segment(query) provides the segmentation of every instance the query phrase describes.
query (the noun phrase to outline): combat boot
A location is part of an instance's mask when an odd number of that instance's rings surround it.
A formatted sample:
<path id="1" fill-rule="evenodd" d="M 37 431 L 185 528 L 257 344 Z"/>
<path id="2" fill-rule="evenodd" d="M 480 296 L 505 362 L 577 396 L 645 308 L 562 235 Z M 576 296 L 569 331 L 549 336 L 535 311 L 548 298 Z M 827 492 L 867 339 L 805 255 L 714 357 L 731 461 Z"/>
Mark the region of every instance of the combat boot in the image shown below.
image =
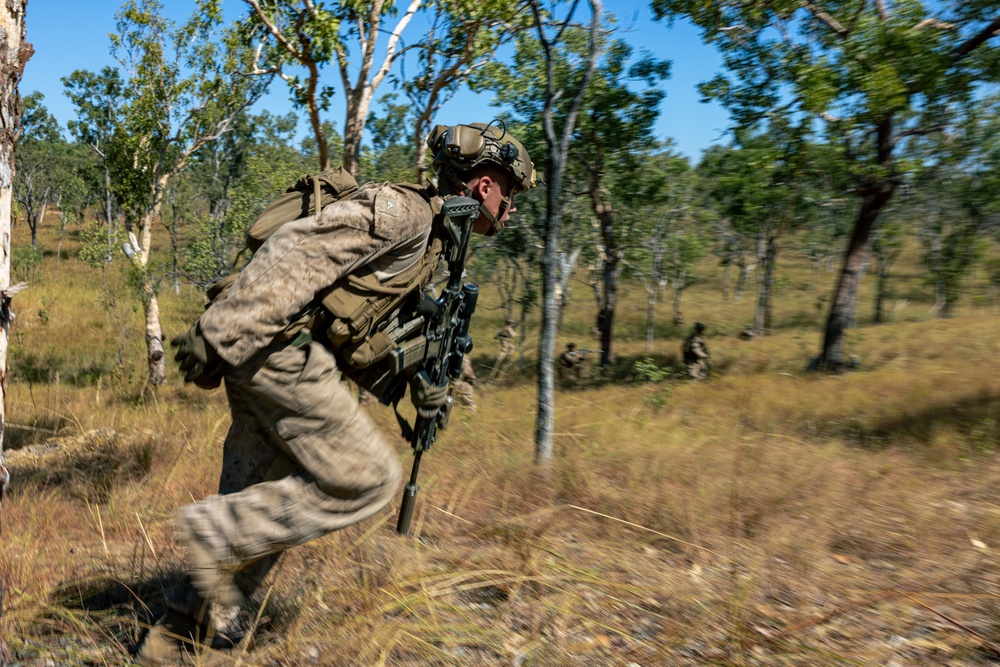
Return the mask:
<path id="1" fill-rule="evenodd" d="M 229 637 L 198 623 L 195 619 L 173 610 L 169 610 L 149 629 L 132 651 L 133 662 L 144 667 L 162 667 L 180 665 L 198 665 L 202 667 L 212 667 L 231 664 L 230 655 L 237 645 Z"/>
<path id="2" fill-rule="evenodd" d="M 223 632 L 234 618 L 238 609 L 234 608 L 220 613 L 217 605 L 207 603 L 188 581 L 168 592 L 165 599 L 166 612 L 145 634 L 132 651 L 133 660 L 138 664 L 153 667 L 164 665 L 189 664 L 206 665 L 228 663 L 208 660 L 212 652 L 208 649 L 225 652 L 235 648 L 236 642 Z"/>

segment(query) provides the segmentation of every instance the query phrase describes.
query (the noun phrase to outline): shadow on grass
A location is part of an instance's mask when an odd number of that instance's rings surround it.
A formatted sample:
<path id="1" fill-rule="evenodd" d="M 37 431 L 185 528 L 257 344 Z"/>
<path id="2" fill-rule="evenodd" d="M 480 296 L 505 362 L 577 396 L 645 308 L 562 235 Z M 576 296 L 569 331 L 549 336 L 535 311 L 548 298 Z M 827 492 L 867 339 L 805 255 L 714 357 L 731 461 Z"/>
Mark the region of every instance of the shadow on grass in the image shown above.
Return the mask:
<path id="1" fill-rule="evenodd" d="M 154 621 L 163 613 L 165 596 L 168 591 L 184 583 L 186 577 L 179 569 L 132 580 L 123 580 L 110 575 L 98 575 L 60 584 L 51 593 L 50 600 L 52 604 L 65 609 L 93 612 L 110 612 L 114 615 L 130 618 L 133 622 L 146 623 Z"/>
<path id="2" fill-rule="evenodd" d="M 8 463 L 12 476 L 17 482 L 12 488 L 12 494 L 33 494 L 44 488 L 60 487 L 70 495 L 86 502 L 105 502 L 117 486 L 145 478 L 151 469 L 157 444 L 155 436 L 149 433 L 121 434 L 109 429 L 96 429 L 77 436 L 50 438 L 44 442 L 11 452 Z"/>
<path id="3" fill-rule="evenodd" d="M 154 575 L 126 580 L 109 574 L 89 576 L 62 583 L 54 588 L 43 603 L 30 610 L 20 609 L 21 613 L 31 614 L 21 626 L 16 649 L 16 664 L 33 665 L 91 665 L 128 664 L 126 654 L 137 642 L 143 631 L 165 612 L 165 593 L 183 581 L 183 574 L 178 571 L 167 571 Z"/>
<path id="4" fill-rule="evenodd" d="M 858 446 L 868 449 L 884 449 L 900 443 L 931 444 L 943 433 L 955 435 L 956 448 L 964 448 L 964 454 L 991 454 L 1000 448 L 1000 394 L 985 390 L 975 395 L 941 403 L 931 407 L 909 411 L 899 416 L 881 420 L 853 418 L 836 421 L 829 421 L 817 427 L 814 435 L 841 437 Z"/>

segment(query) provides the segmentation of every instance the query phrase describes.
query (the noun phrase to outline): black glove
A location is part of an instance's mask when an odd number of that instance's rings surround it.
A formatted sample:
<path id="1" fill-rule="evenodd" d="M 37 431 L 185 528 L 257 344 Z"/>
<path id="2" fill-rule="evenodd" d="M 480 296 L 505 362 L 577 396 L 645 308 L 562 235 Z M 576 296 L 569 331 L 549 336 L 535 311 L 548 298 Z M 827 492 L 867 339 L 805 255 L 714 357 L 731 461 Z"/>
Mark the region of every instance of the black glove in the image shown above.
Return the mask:
<path id="1" fill-rule="evenodd" d="M 193 382 L 199 387 L 205 389 L 214 389 L 220 385 L 226 364 L 218 355 L 212 346 L 207 342 L 202 333 L 200 323 L 197 322 L 184 334 L 175 338 L 171 341 L 171 346 L 178 349 L 174 358 L 183 374 L 185 382 Z"/>
<path id="2" fill-rule="evenodd" d="M 410 390 L 411 400 L 417 409 L 417 415 L 431 420 L 438 415 L 440 409 L 447 404 L 449 384 L 438 386 L 432 384 L 426 372 L 421 371 L 410 378 Z"/>

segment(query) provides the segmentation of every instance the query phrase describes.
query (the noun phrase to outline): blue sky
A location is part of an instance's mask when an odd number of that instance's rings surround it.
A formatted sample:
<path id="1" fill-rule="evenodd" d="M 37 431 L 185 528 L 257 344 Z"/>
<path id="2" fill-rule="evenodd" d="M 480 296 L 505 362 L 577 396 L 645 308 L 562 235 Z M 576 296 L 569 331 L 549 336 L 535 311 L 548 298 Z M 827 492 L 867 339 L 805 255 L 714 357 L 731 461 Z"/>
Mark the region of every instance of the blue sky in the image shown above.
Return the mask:
<path id="1" fill-rule="evenodd" d="M 695 161 L 709 144 L 724 140 L 729 116 L 715 104 L 700 103 L 696 85 L 719 71 L 721 60 L 713 48 L 703 45 L 695 28 L 679 23 L 671 28 L 654 21 L 646 0 L 607 0 L 606 12 L 614 13 L 628 30 L 624 37 L 631 43 L 673 63 L 671 79 L 664 84 L 666 94 L 656 132 L 660 139 L 673 138 L 680 150 Z M 44 104 L 63 126 L 74 116 L 74 109 L 63 93 L 61 78 L 78 69 L 97 71 L 103 66 L 116 64 L 110 54 L 108 34 L 115 29 L 114 15 L 120 5 L 118 0 L 30 0 L 27 11 L 27 39 L 35 47 L 35 54 L 27 64 L 20 90 L 23 95 L 37 90 L 44 95 Z M 446 105 L 435 120 L 445 124 L 490 120 L 489 98 L 466 93 L 458 96 Z M 254 108 L 283 113 L 291 108 L 285 88 L 279 82 L 272 93 Z M 165 4 L 179 21 L 194 5 L 186 0 L 168 0 Z M 339 129 L 342 125 L 343 103 L 335 100 L 328 117 Z M 237 0 L 225 0 L 228 12 L 242 12 L 245 5 Z M 336 75 L 333 70 L 327 70 L 331 83 Z M 377 95 L 389 91 L 384 85 Z M 407 28 L 412 37 L 413 24 Z"/>

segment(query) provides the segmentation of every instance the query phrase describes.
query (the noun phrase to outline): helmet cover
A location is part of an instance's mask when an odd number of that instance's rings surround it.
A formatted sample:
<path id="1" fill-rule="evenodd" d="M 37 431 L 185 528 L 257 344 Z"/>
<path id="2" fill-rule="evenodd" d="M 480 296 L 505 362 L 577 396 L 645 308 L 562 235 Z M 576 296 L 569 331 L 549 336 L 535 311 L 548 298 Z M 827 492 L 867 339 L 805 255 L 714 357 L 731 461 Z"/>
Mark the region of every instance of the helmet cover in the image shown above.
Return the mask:
<path id="1" fill-rule="evenodd" d="M 426 143 L 434 155 L 433 165 L 436 169 L 443 165 L 449 166 L 459 172 L 466 172 L 484 163 L 495 164 L 512 176 L 515 190 L 528 190 L 536 185 L 536 174 L 528 152 L 519 141 L 507 133 L 505 129 L 483 123 L 450 126 L 438 125 L 433 128 Z"/>

